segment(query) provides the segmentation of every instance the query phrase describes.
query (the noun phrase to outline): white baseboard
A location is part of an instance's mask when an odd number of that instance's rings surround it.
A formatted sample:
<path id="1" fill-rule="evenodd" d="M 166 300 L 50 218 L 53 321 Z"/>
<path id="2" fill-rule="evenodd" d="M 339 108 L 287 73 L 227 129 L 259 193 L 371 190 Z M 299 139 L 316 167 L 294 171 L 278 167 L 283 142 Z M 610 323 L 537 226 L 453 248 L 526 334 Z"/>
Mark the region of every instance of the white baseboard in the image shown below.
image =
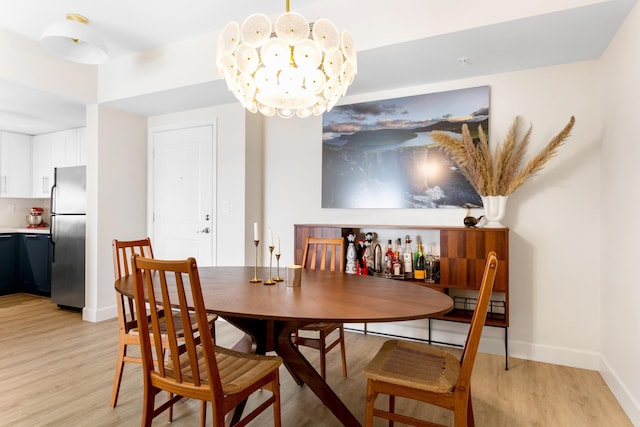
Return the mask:
<path id="1" fill-rule="evenodd" d="M 610 389 L 631 421 L 634 426 L 640 426 L 640 404 L 632 395 L 628 389 L 604 358 L 600 358 L 601 363 L 599 369 L 599 371 Z"/>
<path id="2" fill-rule="evenodd" d="M 510 340 L 509 344 L 510 348 L 510 356 L 530 360 L 585 369 L 592 370 L 599 370 L 601 354 L 595 352 L 575 349 L 564 347 L 536 344 L 514 340 Z"/>
<path id="3" fill-rule="evenodd" d="M 85 307 L 82 311 L 82 317 L 84 321 L 94 322 L 99 322 L 115 318 L 118 316 L 117 311 L 117 305 L 113 305 L 108 307 L 102 308 L 98 310 L 92 309 Z"/>

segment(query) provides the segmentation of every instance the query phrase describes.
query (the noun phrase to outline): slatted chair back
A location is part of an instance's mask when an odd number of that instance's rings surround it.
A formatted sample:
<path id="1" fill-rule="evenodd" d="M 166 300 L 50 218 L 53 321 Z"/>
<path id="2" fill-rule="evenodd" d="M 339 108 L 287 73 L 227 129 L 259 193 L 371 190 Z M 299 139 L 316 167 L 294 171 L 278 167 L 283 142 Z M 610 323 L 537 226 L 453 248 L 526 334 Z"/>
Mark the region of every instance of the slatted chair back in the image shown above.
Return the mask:
<path id="1" fill-rule="evenodd" d="M 423 344 L 401 340 L 387 340 L 364 370 L 367 381 L 367 393 L 365 415 L 365 427 L 371 427 L 375 416 L 389 420 L 389 426 L 397 421 L 409 425 L 431 426 L 442 425 L 415 418 L 409 415 L 395 412 L 395 397 L 411 399 L 439 406 L 453 411 L 454 425 L 458 427 L 474 425 L 473 407 L 471 395 L 471 378 L 482 330 L 486 320 L 490 297 L 494 286 L 498 263 L 496 252 L 489 252 L 487 259 L 477 301 L 461 359 L 459 360 L 451 353 L 443 349 Z M 388 411 L 374 405 L 379 394 L 388 394 Z"/>
<path id="2" fill-rule="evenodd" d="M 192 258 L 182 261 L 166 261 L 140 257 L 133 255 L 133 262 L 136 272 L 136 307 L 140 310 L 145 310 L 145 297 L 148 301 L 150 320 L 142 319 L 139 323 L 141 337 L 148 337 L 149 325 L 152 329 L 159 330 L 162 323 L 166 322 L 164 340 L 157 333 L 148 339 L 141 338 L 143 361 L 153 377 L 162 379 L 163 382 L 175 383 L 175 387 L 202 387 L 202 374 L 210 379 L 212 390 L 221 396 L 222 388 L 215 358 L 205 357 L 214 354 L 214 339 L 210 331 L 206 310 L 203 301 L 196 261 Z M 171 362 L 154 364 L 152 356 L 154 354 L 167 354 Z M 162 315 L 172 311 L 180 313 L 181 326 L 176 324 L 177 317 Z M 203 352 L 197 352 L 198 343 L 202 345 Z M 190 324 L 194 314 L 196 319 L 196 325 Z"/>
<path id="3" fill-rule="evenodd" d="M 320 350 L 320 370 L 322 379 L 326 379 L 326 354 L 332 349 L 339 346 L 341 351 L 342 371 L 343 378 L 347 378 L 347 369 L 344 330 L 344 325 L 340 323 L 331 323 L 321 322 L 308 325 L 292 333 L 292 340 L 296 346 L 304 346 Z M 304 269 L 337 272 L 344 272 L 345 258 L 345 246 L 344 238 L 327 238 L 307 237 L 302 263 Z M 315 336 L 304 336 L 300 335 L 300 330 L 313 331 Z M 333 331 L 337 331 L 337 336 L 332 340 L 327 339 Z"/>
<path id="4" fill-rule="evenodd" d="M 326 238 L 308 237 L 306 243 L 302 263 L 303 268 L 311 270 L 320 270 L 338 271 L 343 272 L 345 263 L 344 244 L 344 238 Z"/>
<path id="5" fill-rule="evenodd" d="M 135 270 L 134 281 L 136 309 L 141 312 L 147 308 L 150 317 L 139 316 L 138 323 L 143 363 L 144 390 L 143 425 L 150 426 L 153 418 L 184 397 L 188 397 L 213 402 L 213 426 L 224 426 L 226 415 L 251 394 L 263 388 L 272 392 L 268 399 L 240 420 L 239 425 L 243 425 L 272 404 L 274 409 L 274 425 L 280 426 L 280 402 L 278 369 L 282 362 L 280 357 L 241 353 L 216 346 L 214 337 L 209 328 L 209 319 L 205 306 L 196 262 L 194 258 L 183 260 L 157 260 L 133 255 L 132 264 Z M 155 409 L 155 397 L 162 389 L 176 395 Z M 166 330 L 162 338 L 157 334 L 149 334 L 149 330 L 159 330 L 164 320 Z M 153 354 L 167 354 L 166 359 L 154 363 Z M 204 424 L 206 408 L 203 404 L 200 421 Z M 162 316 L 173 310 L 174 316 Z"/>
<path id="6" fill-rule="evenodd" d="M 112 245 L 114 272 L 114 276 L 115 280 L 133 274 L 133 269 L 131 263 L 131 258 L 133 254 L 149 258 L 154 258 L 150 237 L 144 239 L 125 241 L 114 239 Z M 134 303 L 132 299 L 117 291 L 117 304 L 119 324 L 121 330 L 126 334 L 132 329 L 137 327 L 137 320 L 135 314 Z"/>
<path id="7" fill-rule="evenodd" d="M 488 308 L 496 277 L 498 260 L 496 253 L 492 251 L 488 254 L 481 284 L 477 299 L 476 305 L 466 340 L 461 359 L 461 363 L 460 374 L 458 380 L 458 387 L 463 386 L 468 388 L 471 381 L 471 376 L 477 353 L 482 332 L 488 313 Z"/>
<path id="8" fill-rule="evenodd" d="M 129 345 L 138 345 L 139 342 L 136 329 L 137 325 L 136 313 L 134 305 L 134 300 L 121 293 L 116 290 L 116 299 L 117 305 L 119 334 L 118 339 L 118 353 L 111 398 L 110 402 L 110 406 L 115 408 L 117 404 L 125 363 L 129 362 L 141 364 L 142 360 L 135 354 L 131 355 L 126 352 Z M 133 274 L 133 269 L 131 265 L 131 255 L 135 253 L 143 256 L 153 258 L 153 252 L 150 239 L 148 238 L 128 241 L 123 241 L 115 239 L 112 242 L 112 247 L 114 274 L 114 279 L 119 279 Z"/>

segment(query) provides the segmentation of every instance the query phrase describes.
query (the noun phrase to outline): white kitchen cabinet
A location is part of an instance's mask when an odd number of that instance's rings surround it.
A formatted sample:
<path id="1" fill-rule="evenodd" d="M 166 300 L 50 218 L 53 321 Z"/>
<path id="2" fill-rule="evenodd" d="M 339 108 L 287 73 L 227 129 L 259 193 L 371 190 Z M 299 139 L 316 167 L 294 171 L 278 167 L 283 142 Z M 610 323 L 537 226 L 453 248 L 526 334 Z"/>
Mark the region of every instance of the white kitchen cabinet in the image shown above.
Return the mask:
<path id="1" fill-rule="evenodd" d="M 33 137 L 33 180 L 32 193 L 33 197 L 49 197 L 54 178 L 54 168 L 59 167 L 86 165 L 85 128 L 79 128 L 45 134 L 37 135 Z"/>
<path id="2" fill-rule="evenodd" d="M 52 142 L 52 138 L 51 134 L 41 134 L 33 137 L 32 144 L 32 196 L 41 198 L 44 197 L 50 197 L 50 190 L 53 183 Z"/>
<path id="3" fill-rule="evenodd" d="M 10 197 L 19 198 L 31 196 L 31 136 L 22 134 L 2 131 L 0 135 L 1 142 L 0 147 L 0 197 Z"/>

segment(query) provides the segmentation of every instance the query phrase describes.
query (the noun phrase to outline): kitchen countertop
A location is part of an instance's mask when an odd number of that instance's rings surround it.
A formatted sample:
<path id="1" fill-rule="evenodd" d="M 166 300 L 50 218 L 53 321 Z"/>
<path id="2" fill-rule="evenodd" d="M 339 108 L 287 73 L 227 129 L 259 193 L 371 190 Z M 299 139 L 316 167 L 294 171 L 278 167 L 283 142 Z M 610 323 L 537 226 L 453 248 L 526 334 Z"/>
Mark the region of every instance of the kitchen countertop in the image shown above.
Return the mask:
<path id="1" fill-rule="evenodd" d="M 41 234 L 50 234 L 50 228 L 48 227 L 35 228 L 19 227 L 0 225 L 0 233 L 8 233 Z"/>

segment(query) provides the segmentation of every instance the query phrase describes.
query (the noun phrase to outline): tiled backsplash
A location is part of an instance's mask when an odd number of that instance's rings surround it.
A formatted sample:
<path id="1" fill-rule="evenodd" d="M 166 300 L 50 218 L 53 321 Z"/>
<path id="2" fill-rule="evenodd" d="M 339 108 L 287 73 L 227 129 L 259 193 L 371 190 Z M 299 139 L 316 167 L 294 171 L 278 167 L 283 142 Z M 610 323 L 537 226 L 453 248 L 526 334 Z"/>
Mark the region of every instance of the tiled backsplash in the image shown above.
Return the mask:
<path id="1" fill-rule="evenodd" d="M 48 198 L 0 198 L 0 225 L 4 226 L 19 227 L 24 227 L 28 226 L 28 216 L 32 207 L 40 207 L 44 209 L 43 220 L 46 224 L 49 224 L 50 214 L 50 203 Z"/>

